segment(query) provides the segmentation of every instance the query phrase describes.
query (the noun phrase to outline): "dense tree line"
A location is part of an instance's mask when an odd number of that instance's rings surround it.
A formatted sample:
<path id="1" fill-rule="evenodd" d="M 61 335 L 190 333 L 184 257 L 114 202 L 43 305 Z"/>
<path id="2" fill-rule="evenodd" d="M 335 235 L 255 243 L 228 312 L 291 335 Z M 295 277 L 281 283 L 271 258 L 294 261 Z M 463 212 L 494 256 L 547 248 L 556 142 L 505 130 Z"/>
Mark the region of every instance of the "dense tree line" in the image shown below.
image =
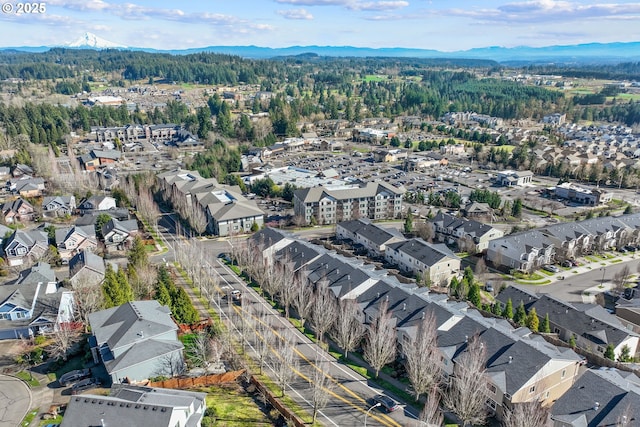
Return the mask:
<path id="1" fill-rule="evenodd" d="M 627 62 L 616 64 L 595 64 L 573 65 L 533 65 L 526 68 L 529 73 L 536 74 L 559 75 L 570 77 L 583 78 L 605 79 L 624 80 L 640 80 L 640 62 Z"/>

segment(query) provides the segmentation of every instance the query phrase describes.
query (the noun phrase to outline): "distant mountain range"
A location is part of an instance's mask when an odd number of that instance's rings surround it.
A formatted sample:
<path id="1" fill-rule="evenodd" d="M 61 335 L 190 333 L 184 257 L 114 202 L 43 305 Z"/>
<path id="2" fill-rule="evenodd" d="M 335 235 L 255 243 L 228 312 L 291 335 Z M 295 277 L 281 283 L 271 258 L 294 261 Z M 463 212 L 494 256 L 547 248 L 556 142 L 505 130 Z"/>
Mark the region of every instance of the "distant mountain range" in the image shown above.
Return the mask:
<path id="1" fill-rule="evenodd" d="M 446 52 L 433 49 L 398 48 L 375 48 L 344 46 L 294 46 L 282 48 L 275 48 L 252 46 L 212 46 L 186 49 L 164 50 L 136 47 L 126 47 L 109 41 L 90 33 L 86 33 L 76 41 L 61 46 L 17 47 L 0 48 L 0 50 L 9 50 L 35 52 L 42 52 L 54 47 L 62 47 L 78 49 L 117 49 L 176 54 L 186 54 L 208 52 L 235 55 L 247 58 L 265 59 L 269 58 L 312 54 L 329 57 L 390 57 L 413 58 L 452 58 L 493 60 L 504 63 L 554 62 L 559 63 L 611 63 L 640 60 L 640 42 L 594 43 L 571 45 L 559 45 L 543 47 L 530 47 L 524 46 L 509 48 L 495 46 L 460 51 Z"/>

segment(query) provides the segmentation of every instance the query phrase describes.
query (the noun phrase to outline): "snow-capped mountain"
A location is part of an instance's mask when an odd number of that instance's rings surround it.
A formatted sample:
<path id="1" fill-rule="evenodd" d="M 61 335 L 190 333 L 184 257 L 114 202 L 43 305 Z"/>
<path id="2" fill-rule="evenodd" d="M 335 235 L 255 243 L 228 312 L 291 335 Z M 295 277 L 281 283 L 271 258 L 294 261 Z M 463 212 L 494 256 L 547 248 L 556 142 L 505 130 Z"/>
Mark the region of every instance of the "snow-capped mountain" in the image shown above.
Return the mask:
<path id="1" fill-rule="evenodd" d="M 64 45 L 65 47 L 74 48 L 84 48 L 99 49 L 122 48 L 126 48 L 126 46 L 115 43 L 104 39 L 99 37 L 92 33 L 87 32 L 82 36 L 73 42 Z"/>

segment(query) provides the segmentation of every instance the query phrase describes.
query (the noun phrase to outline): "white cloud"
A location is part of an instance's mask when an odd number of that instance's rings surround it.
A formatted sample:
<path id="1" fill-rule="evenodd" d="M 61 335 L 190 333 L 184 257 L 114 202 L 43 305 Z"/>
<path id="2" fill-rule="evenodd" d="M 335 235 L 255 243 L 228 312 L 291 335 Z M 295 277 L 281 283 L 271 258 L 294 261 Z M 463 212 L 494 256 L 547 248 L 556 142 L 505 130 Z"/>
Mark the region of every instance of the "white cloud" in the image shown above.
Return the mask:
<path id="1" fill-rule="evenodd" d="M 276 13 L 287 19 L 298 20 L 311 20 L 315 17 L 305 9 L 291 9 L 289 10 L 280 10 L 276 11 Z"/>
<path id="2" fill-rule="evenodd" d="M 396 1 L 385 1 L 363 2 L 356 2 L 348 4 L 347 7 L 352 10 L 373 11 L 377 11 L 394 10 L 402 8 L 409 6 L 409 2 L 400 0 Z"/>

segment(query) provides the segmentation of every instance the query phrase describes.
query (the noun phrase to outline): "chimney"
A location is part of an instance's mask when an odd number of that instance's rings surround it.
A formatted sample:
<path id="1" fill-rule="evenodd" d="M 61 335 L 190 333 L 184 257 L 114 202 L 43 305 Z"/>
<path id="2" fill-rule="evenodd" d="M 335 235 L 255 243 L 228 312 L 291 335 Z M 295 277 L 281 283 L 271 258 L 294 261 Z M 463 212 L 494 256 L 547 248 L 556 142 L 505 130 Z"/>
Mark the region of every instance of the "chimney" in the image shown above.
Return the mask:
<path id="1" fill-rule="evenodd" d="M 389 296 L 387 293 L 385 301 L 388 302 L 389 300 Z"/>
<path id="2" fill-rule="evenodd" d="M 469 336 L 465 335 L 465 343 L 469 342 L 468 341 L 468 337 Z"/>
<path id="3" fill-rule="evenodd" d="M 336 274 L 339 275 L 340 273 L 339 274 L 339 269 L 336 269 Z"/>
<path id="4" fill-rule="evenodd" d="M 599 402 L 595 402 L 593 409 L 595 411 L 597 411 L 599 408 L 600 404 Z"/>
<path id="5" fill-rule="evenodd" d="M 140 335 L 140 338 L 144 338 L 144 334 L 143 331 L 140 331 L 138 334 L 139 337 Z"/>
<path id="6" fill-rule="evenodd" d="M 509 356 L 509 359 L 508 363 L 511 364 L 513 360 L 513 357 L 511 356 Z"/>
<path id="7" fill-rule="evenodd" d="M 347 275 L 347 280 L 350 281 L 351 279 L 350 275 Z"/>
<path id="8" fill-rule="evenodd" d="M 421 313 L 421 319 L 422 319 L 424 320 L 426 315 L 424 311 Z"/>
<path id="9" fill-rule="evenodd" d="M 402 310 L 405 311 L 406 311 L 406 303 L 403 303 L 403 307 Z"/>

